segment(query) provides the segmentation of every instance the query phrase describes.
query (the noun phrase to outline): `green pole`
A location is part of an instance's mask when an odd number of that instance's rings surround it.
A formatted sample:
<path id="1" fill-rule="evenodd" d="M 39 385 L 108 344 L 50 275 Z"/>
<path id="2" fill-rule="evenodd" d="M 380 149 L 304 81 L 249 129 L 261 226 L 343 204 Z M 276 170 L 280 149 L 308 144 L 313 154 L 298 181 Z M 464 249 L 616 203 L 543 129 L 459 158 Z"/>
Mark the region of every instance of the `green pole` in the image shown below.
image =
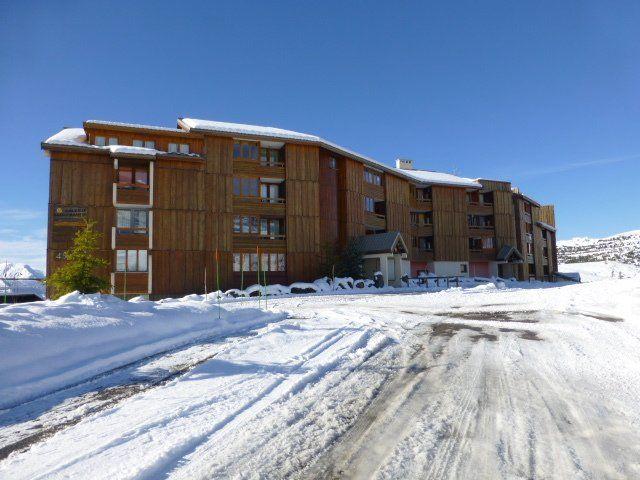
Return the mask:
<path id="1" fill-rule="evenodd" d="M 259 247 L 256 247 L 257 263 L 257 281 L 259 287 L 261 282 L 260 275 L 260 258 Z M 261 295 L 259 295 L 259 307 L 260 309 L 261 301 Z M 258 292 L 260 293 L 259 289 Z"/>
<path id="2" fill-rule="evenodd" d="M 217 283 L 218 311 L 218 319 L 220 320 L 221 315 L 220 296 L 220 287 L 219 266 L 219 253 L 217 248 L 216 250 L 216 279 Z"/>
<path id="3" fill-rule="evenodd" d="M 267 273 L 266 267 L 263 271 L 264 284 L 265 290 L 265 309 L 268 309 L 267 301 L 268 299 L 267 277 Z"/>

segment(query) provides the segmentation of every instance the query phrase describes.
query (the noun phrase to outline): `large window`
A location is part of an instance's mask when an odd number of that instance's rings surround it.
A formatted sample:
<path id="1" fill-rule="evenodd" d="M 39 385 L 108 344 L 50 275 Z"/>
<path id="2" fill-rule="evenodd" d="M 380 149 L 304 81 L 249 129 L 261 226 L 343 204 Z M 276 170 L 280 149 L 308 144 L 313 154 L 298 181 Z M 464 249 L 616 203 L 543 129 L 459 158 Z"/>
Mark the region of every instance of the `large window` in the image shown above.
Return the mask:
<path id="1" fill-rule="evenodd" d="M 258 234 L 263 237 L 267 237 L 273 239 L 280 238 L 285 234 L 284 219 L 278 218 L 261 218 L 254 216 L 236 215 L 234 217 L 233 232 L 239 234 Z"/>
<path id="2" fill-rule="evenodd" d="M 381 175 L 377 173 L 368 170 L 364 170 L 364 180 L 368 183 L 375 185 L 381 185 Z"/>
<path id="3" fill-rule="evenodd" d="M 364 208 L 366 212 L 371 212 L 372 214 L 375 210 L 375 202 L 373 198 L 367 197 L 365 195 L 364 200 Z"/>
<path id="4" fill-rule="evenodd" d="M 262 253 L 259 255 L 256 253 L 233 253 L 233 268 L 234 272 L 257 272 L 259 267 L 261 271 L 274 272 L 286 272 L 286 254 L 282 253 Z"/>
<path id="5" fill-rule="evenodd" d="M 125 234 L 133 233 L 146 234 L 148 231 L 148 211 L 140 209 L 117 209 L 117 232 Z"/>
<path id="6" fill-rule="evenodd" d="M 137 187 L 147 187 L 149 183 L 148 174 L 148 169 L 141 167 L 120 167 L 118 170 L 118 183 L 124 186 Z"/>
<path id="7" fill-rule="evenodd" d="M 468 215 L 468 226 L 476 228 L 490 228 L 494 226 L 494 220 L 493 215 Z"/>
<path id="8" fill-rule="evenodd" d="M 106 138 L 103 136 L 96 136 L 94 140 L 94 144 L 97 146 L 106 146 Z"/>
<path id="9" fill-rule="evenodd" d="M 257 142 L 249 142 L 237 141 L 234 143 L 233 154 L 233 158 L 238 158 L 254 160 L 258 160 L 259 146 Z"/>
<path id="10" fill-rule="evenodd" d="M 259 178 L 233 178 L 233 194 L 239 196 L 250 196 L 257 197 L 259 193 Z"/>
<path id="11" fill-rule="evenodd" d="M 116 270 L 119 272 L 146 272 L 148 268 L 147 254 L 147 250 L 116 250 Z"/>

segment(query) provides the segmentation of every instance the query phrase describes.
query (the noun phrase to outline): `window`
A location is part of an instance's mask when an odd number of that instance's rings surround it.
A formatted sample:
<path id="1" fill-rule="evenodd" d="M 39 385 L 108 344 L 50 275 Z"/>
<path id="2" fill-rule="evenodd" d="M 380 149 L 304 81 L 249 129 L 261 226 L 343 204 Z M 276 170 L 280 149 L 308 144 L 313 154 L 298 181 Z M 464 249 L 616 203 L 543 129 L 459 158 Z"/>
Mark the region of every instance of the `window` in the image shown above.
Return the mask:
<path id="1" fill-rule="evenodd" d="M 148 186 L 149 179 L 148 178 L 148 172 L 146 168 L 136 167 L 120 167 L 118 170 L 118 183 L 131 186 Z"/>
<path id="2" fill-rule="evenodd" d="M 235 215 L 234 218 L 234 225 L 233 229 L 234 233 L 257 234 L 258 232 L 259 219 L 255 216 L 247 216 Z"/>
<path id="3" fill-rule="evenodd" d="M 189 154 L 190 150 L 190 148 L 189 144 L 168 143 L 168 152 L 170 153 L 174 153 Z M 155 146 L 153 147 L 147 147 L 150 148 L 155 148 Z"/>
<path id="4" fill-rule="evenodd" d="M 460 272 L 463 273 L 467 273 L 468 269 L 467 264 L 460 264 Z"/>
<path id="5" fill-rule="evenodd" d="M 280 151 L 276 149 L 260 148 L 260 161 L 261 165 L 266 166 L 276 166 L 280 165 Z"/>
<path id="6" fill-rule="evenodd" d="M 494 237 L 483 237 L 482 240 L 482 249 L 491 249 L 495 248 L 495 241 Z"/>
<path id="7" fill-rule="evenodd" d="M 476 205 L 479 204 L 480 198 L 480 194 L 476 191 L 472 192 L 467 192 L 467 203 L 472 205 Z"/>
<path id="8" fill-rule="evenodd" d="M 96 136 L 94 142 L 96 146 L 105 146 L 106 144 L 106 138 L 103 136 Z"/>
<path id="9" fill-rule="evenodd" d="M 116 137 L 110 137 L 108 140 L 108 145 L 118 145 L 118 138 Z"/>
<path id="10" fill-rule="evenodd" d="M 414 247 L 424 251 L 432 251 L 433 249 L 433 238 L 432 236 L 429 236 L 425 237 L 414 237 Z"/>
<path id="11" fill-rule="evenodd" d="M 286 254 L 282 253 L 278 253 L 262 252 L 259 258 L 257 253 L 233 253 L 233 268 L 234 272 L 256 272 L 260 267 L 260 271 L 275 272 L 286 272 Z"/>
<path id="12" fill-rule="evenodd" d="M 482 238 L 478 237 L 470 237 L 469 240 L 469 249 L 475 251 L 481 251 L 483 246 L 483 242 Z"/>
<path id="13" fill-rule="evenodd" d="M 117 209 L 117 227 L 118 233 L 143 233 L 141 234 L 147 233 L 148 225 L 148 211 L 140 209 Z"/>
<path id="14" fill-rule="evenodd" d="M 432 192 L 431 187 L 426 187 L 428 188 L 416 188 L 415 193 L 416 199 L 420 201 L 430 201 L 432 198 Z"/>
<path id="15" fill-rule="evenodd" d="M 151 149 L 155 149 L 155 141 L 145 140 L 147 141 L 133 139 L 133 143 L 132 143 L 134 147 L 142 147 Z"/>
<path id="16" fill-rule="evenodd" d="M 336 164 L 336 160 L 334 157 L 330 157 L 329 160 L 328 165 L 330 169 L 335 169 L 337 168 Z"/>
<path id="17" fill-rule="evenodd" d="M 481 194 L 480 193 L 480 198 L 483 204 L 486 205 L 492 205 L 494 201 L 494 196 L 493 192 L 485 192 Z"/>
<path id="18" fill-rule="evenodd" d="M 524 202 L 524 211 L 529 214 L 531 214 L 532 210 L 532 206 L 531 203 L 527 202 Z"/>
<path id="19" fill-rule="evenodd" d="M 119 272 L 146 272 L 148 268 L 148 254 L 146 250 L 116 250 L 116 270 Z"/>
<path id="20" fill-rule="evenodd" d="M 365 211 L 368 212 L 372 212 L 372 214 L 375 210 L 375 202 L 373 198 L 367 197 L 365 195 L 364 199 L 364 203 Z"/>
<path id="21" fill-rule="evenodd" d="M 494 223 L 493 215 L 468 215 L 468 226 L 476 228 L 489 228 L 493 227 Z"/>
<path id="22" fill-rule="evenodd" d="M 234 143 L 233 154 L 233 158 L 240 158 L 254 160 L 258 160 L 259 152 L 259 148 L 258 143 L 254 142 L 246 142 L 238 141 Z"/>
<path id="23" fill-rule="evenodd" d="M 259 179 L 255 178 L 233 178 L 233 191 L 234 195 L 243 196 L 252 196 L 257 197 L 259 189 Z"/>
<path id="24" fill-rule="evenodd" d="M 417 226 L 423 226 L 432 224 L 432 212 L 411 212 L 410 214 L 411 224 Z"/>
<path id="25" fill-rule="evenodd" d="M 280 198 L 280 191 L 279 184 L 266 184 L 264 183 L 260 185 L 260 196 L 262 199 L 266 199 L 267 203 L 277 203 Z"/>
<path id="26" fill-rule="evenodd" d="M 372 172 L 368 170 L 364 170 L 364 180 L 369 183 L 376 185 L 381 185 L 381 177 L 379 174 Z"/>

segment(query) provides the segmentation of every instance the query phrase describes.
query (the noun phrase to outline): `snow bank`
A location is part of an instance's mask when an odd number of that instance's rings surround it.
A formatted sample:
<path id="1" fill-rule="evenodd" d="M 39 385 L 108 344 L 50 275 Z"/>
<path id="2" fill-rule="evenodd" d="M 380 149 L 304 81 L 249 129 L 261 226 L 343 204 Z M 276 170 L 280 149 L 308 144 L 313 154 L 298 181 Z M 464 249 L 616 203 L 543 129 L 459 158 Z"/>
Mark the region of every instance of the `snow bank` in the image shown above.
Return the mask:
<path id="1" fill-rule="evenodd" d="M 218 321 L 218 306 L 212 296 L 207 302 L 197 295 L 177 300 L 125 302 L 109 295 L 84 295 L 74 292 L 57 300 L 7 306 L 0 309 L 0 409 L 91 377 L 95 375 L 157 353 L 189 342 L 200 337 L 232 333 L 263 325 L 281 318 L 281 314 L 270 313 L 250 307 L 234 310 L 232 306 L 223 306 Z"/>

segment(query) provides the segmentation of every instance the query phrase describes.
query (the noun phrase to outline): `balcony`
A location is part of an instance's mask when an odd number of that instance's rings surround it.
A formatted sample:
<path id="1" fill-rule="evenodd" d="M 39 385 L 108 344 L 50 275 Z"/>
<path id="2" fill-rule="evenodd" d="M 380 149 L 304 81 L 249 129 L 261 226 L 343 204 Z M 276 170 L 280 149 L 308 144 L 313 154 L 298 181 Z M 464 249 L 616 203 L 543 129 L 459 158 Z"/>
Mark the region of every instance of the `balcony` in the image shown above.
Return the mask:
<path id="1" fill-rule="evenodd" d="M 149 238 L 148 229 L 144 228 L 125 228 L 117 227 L 115 234 L 115 249 L 149 249 Z"/>
<path id="2" fill-rule="evenodd" d="M 274 235 L 268 234 L 264 235 L 260 234 L 242 234 L 234 233 L 233 238 L 233 243 L 234 249 L 241 248 L 249 249 L 258 246 L 262 246 L 276 249 L 279 247 L 286 248 L 286 235 Z"/>
<path id="3" fill-rule="evenodd" d="M 115 203 L 129 205 L 141 205 L 150 206 L 150 189 L 148 185 L 135 184 L 129 183 L 124 183 L 114 183 L 115 195 Z"/>
<path id="4" fill-rule="evenodd" d="M 260 212 L 265 213 L 283 215 L 285 214 L 285 210 L 286 198 L 268 198 L 256 196 L 233 195 L 234 207 L 234 213 L 254 213 L 253 209 L 257 208 Z"/>
<path id="5" fill-rule="evenodd" d="M 535 263 L 534 256 L 533 254 L 527 254 L 527 263 L 531 264 Z"/>
<path id="6" fill-rule="evenodd" d="M 268 177 L 284 178 L 285 174 L 285 163 L 280 161 L 260 160 L 256 160 L 240 158 L 236 158 L 233 162 L 233 171 L 235 176 L 252 175 L 258 175 Z"/>

